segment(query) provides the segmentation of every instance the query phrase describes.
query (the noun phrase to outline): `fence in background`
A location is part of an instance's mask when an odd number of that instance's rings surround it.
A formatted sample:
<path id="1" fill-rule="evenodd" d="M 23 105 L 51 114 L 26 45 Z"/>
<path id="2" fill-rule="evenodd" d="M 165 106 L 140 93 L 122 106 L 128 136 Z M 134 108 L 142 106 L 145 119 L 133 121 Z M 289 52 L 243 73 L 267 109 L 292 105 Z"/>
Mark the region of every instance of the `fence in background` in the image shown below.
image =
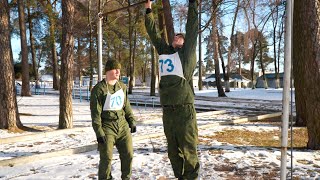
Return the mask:
<path id="1" fill-rule="evenodd" d="M 90 101 L 91 90 L 89 89 L 90 79 L 86 78 L 84 78 L 80 81 L 76 79 L 73 83 L 72 95 L 73 99 L 79 99 L 81 103 L 83 99 L 84 100 Z M 57 94 L 57 91 L 53 91 L 53 82 L 51 81 L 39 81 L 37 84 L 35 81 L 31 81 L 30 84 L 30 91 L 32 95 L 40 95 L 53 94 Z M 21 95 L 22 82 L 18 81 L 15 82 L 16 93 L 17 95 Z M 129 77 L 122 77 L 120 81 L 124 82 L 127 86 L 129 82 Z M 95 78 L 92 82 L 93 82 L 92 87 L 98 82 Z"/>

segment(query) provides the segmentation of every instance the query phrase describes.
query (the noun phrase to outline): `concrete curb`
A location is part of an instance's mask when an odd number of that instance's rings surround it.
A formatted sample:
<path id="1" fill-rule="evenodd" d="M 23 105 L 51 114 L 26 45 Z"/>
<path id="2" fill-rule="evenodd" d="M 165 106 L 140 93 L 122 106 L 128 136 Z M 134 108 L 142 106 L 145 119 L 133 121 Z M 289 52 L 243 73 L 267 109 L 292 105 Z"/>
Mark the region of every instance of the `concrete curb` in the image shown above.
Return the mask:
<path id="1" fill-rule="evenodd" d="M 15 165 L 25 164 L 28 163 L 38 160 L 50 158 L 60 156 L 64 156 L 82 153 L 92 151 L 97 150 L 97 143 L 93 144 L 92 144 L 75 148 L 62 150 L 51 152 L 44 153 L 27 156 L 20 157 L 2 160 L 0 162 L 0 166 L 8 166 L 12 167 Z M 147 139 L 155 138 L 159 137 L 164 136 L 164 133 L 157 133 L 153 134 L 147 135 L 133 137 L 133 141 L 139 141 Z"/>
<path id="2" fill-rule="evenodd" d="M 53 157 L 61 156 L 65 156 L 75 154 L 82 153 L 95 150 L 96 148 L 97 150 L 97 144 L 93 144 L 89 145 L 76 148 L 63 150 L 45 153 L 38 154 L 27 156 L 19 157 L 10 159 L 2 160 L 0 162 L 0 166 L 8 166 L 12 167 L 15 165 L 25 164 L 28 163 L 38 160 L 45 159 Z"/>
<path id="3" fill-rule="evenodd" d="M 81 128 L 65 129 L 50 131 L 42 132 L 26 135 L 12 137 L 6 138 L 1 138 L 0 140 L 0 144 L 13 143 L 13 142 L 26 141 L 33 140 L 35 139 L 48 137 L 54 135 L 59 135 L 61 134 L 73 132 L 80 131 L 84 130 L 89 128 L 92 129 L 92 127 L 83 127 Z"/>
<path id="4" fill-rule="evenodd" d="M 53 157 L 70 155 L 92 151 L 97 149 L 97 144 L 90 144 L 92 145 L 88 145 L 75 148 L 45 153 L 15 158 L 3 160 L 0 161 L 0 166 L 11 166 L 22 164 L 29 163 L 36 160 L 49 158 Z M 231 125 L 239 123 L 265 119 L 267 118 L 278 117 L 282 115 L 282 112 L 277 112 L 279 113 L 268 114 L 251 117 L 237 119 L 226 122 L 215 123 L 204 125 L 198 126 L 199 130 L 200 129 L 221 125 Z M 155 138 L 164 136 L 164 133 L 154 133 L 156 134 L 145 135 L 133 137 L 133 141 L 140 141 L 142 140 Z"/>
<path id="5" fill-rule="evenodd" d="M 282 112 L 277 112 L 279 113 L 275 113 L 262 115 L 251 117 L 241 118 L 228 121 L 224 122 L 208 124 L 207 125 L 203 125 L 200 127 L 198 128 L 205 128 L 213 126 L 224 125 L 233 125 L 235 124 L 248 122 L 252 121 L 261 120 L 269 118 L 277 117 L 282 116 Z"/>
<path id="6" fill-rule="evenodd" d="M 203 117 L 201 116 L 215 115 L 222 114 L 228 112 L 225 110 L 221 110 L 219 111 L 212 111 L 197 113 L 196 117 L 199 118 Z M 156 119 L 141 121 L 137 123 L 140 124 L 146 124 L 156 122 L 161 121 L 162 124 L 162 118 L 156 118 Z"/>

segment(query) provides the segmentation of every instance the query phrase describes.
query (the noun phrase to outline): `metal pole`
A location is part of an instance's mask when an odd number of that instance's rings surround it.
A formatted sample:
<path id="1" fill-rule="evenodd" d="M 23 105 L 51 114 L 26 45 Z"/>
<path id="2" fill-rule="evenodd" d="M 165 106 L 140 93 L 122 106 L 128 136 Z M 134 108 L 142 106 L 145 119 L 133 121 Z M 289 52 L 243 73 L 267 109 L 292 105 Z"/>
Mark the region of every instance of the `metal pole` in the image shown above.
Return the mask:
<path id="1" fill-rule="evenodd" d="M 98 33 L 98 81 L 101 81 L 102 79 L 102 22 L 103 18 L 102 13 L 99 13 L 98 16 L 98 25 L 97 29 Z"/>
<path id="2" fill-rule="evenodd" d="M 286 12 L 287 12 L 285 37 L 285 54 L 284 69 L 283 90 L 283 99 L 282 120 L 282 125 L 281 146 L 281 167 L 280 178 L 281 180 L 285 180 L 287 172 L 286 173 L 287 158 L 287 154 L 288 134 L 288 130 L 289 112 L 290 90 L 290 85 L 291 57 L 292 43 L 291 45 L 292 33 L 292 8 L 293 0 L 287 0 L 286 3 Z"/>

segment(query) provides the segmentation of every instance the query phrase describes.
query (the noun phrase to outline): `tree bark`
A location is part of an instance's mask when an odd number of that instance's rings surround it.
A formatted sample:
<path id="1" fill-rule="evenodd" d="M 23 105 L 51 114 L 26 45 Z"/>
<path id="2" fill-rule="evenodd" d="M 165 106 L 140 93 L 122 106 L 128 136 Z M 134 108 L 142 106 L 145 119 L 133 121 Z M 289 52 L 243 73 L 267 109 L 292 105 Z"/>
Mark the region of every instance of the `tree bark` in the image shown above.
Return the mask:
<path id="1" fill-rule="evenodd" d="M 151 49 L 150 47 L 151 51 L 151 81 L 150 96 L 154 96 L 156 95 L 155 91 L 156 83 L 156 75 L 157 77 L 156 68 L 156 52 L 155 47 L 151 44 L 150 43 Z"/>
<path id="2" fill-rule="evenodd" d="M 216 31 L 218 42 L 218 51 L 221 62 L 224 79 L 225 85 L 226 87 L 226 74 L 224 60 L 223 55 L 222 53 L 220 43 L 221 45 L 220 37 L 218 29 Z M 229 87 L 229 91 L 226 90 L 225 92 L 230 92 L 230 84 L 228 85 Z"/>
<path id="3" fill-rule="evenodd" d="M 73 128 L 73 121 L 72 100 L 73 72 L 74 54 L 73 56 L 74 50 L 74 39 L 73 35 L 74 19 L 74 14 L 75 10 L 73 0 L 63 0 L 62 3 L 62 43 L 61 47 L 62 47 L 61 70 L 61 75 L 60 98 L 60 104 L 59 125 L 59 129 Z"/>
<path id="4" fill-rule="evenodd" d="M 168 38 L 167 33 L 165 26 L 166 26 L 165 24 L 165 20 L 164 15 L 163 8 L 158 8 L 158 17 L 159 27 L 159 31 L 161 34 L 162 40 L 163 40 L 167 42 L 168 42 Z M 162 5 L 161 1 L 158 1 L 158 4 L 161 5 Z"/>
<path id="5" fill-rule="evenodd" d="M 273 52 L 275 73 L 275 89 L 276 89 L 280 88 L 279 73 L 277 63 L 277 58 L 276 41 L 276 36 L 278 20 L 279 10 L 277 2 L 276 4 L 275 2 L 276 10 L 277 11 L 273 12 L 272 18 L 273 28 Z M 275 13 L 275 17 L 274 16 Z"/>
<path id="6" fill-rule="evenodd" d="M 230 92 L 230 77 L 231 69 L 230 71 L 231 67 L 231 55 L 233 51 L 234 47 L 234 42 L 233 37 L 236 20 L 238 13 L 240 4 L 240 0 L 237 0 L 237 5 L 234 16 L 231 30 L 230 41 L 230 47 L 228 52 L 227 67 L 227 72 L 225 78 L 225 84 L 226 92 Z M 240 61 L 239 63 L 241 63 Z"/>
<path id="7" fill-rule="evenodd" d="M 33 35 L 33 26 L 31 12 L 30 13 L 31 6 L 29 2 L 27 8 L 28 15 L 28 19 L 30 40 L 31 51 L 32 59 L 32 61 L 33 73 L 36 83 L 38 79 L 39 81 L 39 75 L 37 67 L 36 57 L 35 40 L 34 36 Z M 31 0 L 27 0 L 29 1 Z"/>
<path id="8" fill-rule="evenodd" d="M 10 42 L 11 38 L 10 39 L 9 12 L 10 8 L 9 8 L 7 0 L 0 0 L 0 4 L 4 5 L 0 10 L 0 58 L 0 106 L 0 129 L 5 129 L 14 130 L 17 128 L 21 128 L 22 126 L 19 115 L 18 110 L 16 95 L 15 86 L 14 72 L 12 55 L 12 51 Z"/>
<path id="9" fill-rule="evenodd" d="M 51 53 L 52 61 L 53 79 L 53 88 L 56 90 L 60 89 L 59 88 L 60 83 L 59 80 L 58 62 L 57 56 L 55 35 L 55 25 L 56 25 L 53 8 L 51 3 L 48 0 L 47 5 L 48 16 L 50 27 L 49 26 L 50 37 L 50 41 Z"/>
<path id="10" fill-rule="evenodd" d="M 215 80 L 218 92 L 218 96 L 221 97 L 226 97 L 225 93 L 221 84 L 220 70 L 220 66 L 218 56 L 219 52 L 218 51 L 219 43 L 217 31 L 217 11 L 215 11 L 213 16 L 212 23 L 212 30 L 213 36 L 212 36 L 214 44 L 214 59 L 213 57 L 215 64 Z M 215 4 L 217 4 L 216 1 Z M 213 0 L 215 1 L 217 0 Z"/>
<path id="11" fill-rule="evenodd" d="M 171 44 L 172 44 L 174 37 L 175 33 L 174 30 L 173 20 L 172 16 L 171 9 L 170 1 L 168 0 L 162 0 L 163 9 L 164 15 L 165 28 L 167 33 L 168 43 Z"/>
<path id="12" fill-rule="evenodd" d="M 267 78 L 266 80 L 265 70 L 263 62 L 263 49 L 261 39 L 259 41 L 259 50 L 260 48 L 259 52 L 260 54 L 259 59 L 262 72 L 264 87 L 266 89 L 268 89 Z"/>
<path id="13" fill-rule="evenodd" d="M 319 30 L 320 26 L 320 2 L 317 0 L 311 0 L 309 1 L 295 1 L 294 5 L 293 30 L 293 67 L 296 103 L 297 107 L 296 108 L 297 114 L 306 121 L 308 134 L 308 140 L 307 147 L 311 149 L 318 150 L 320 149 L 320 100 L 320 70 L 320 34 Z"/>
<path id="14" fill-rule="evenodd" d="M 81 45 L 81 40 L 78 36 L 77 41 L 77 47 L 78 45 L 77 50 L 77 72 L 76 76 L 80 77 L 79 78 L 79 85 L 81 85 L 82 67 L 81 56 L 83 47 Z"/>
<path id="15" fill-rule="evenodd" d="M 90 31 L 89 34 L 89 54 L 90 70 L 90 80 L 89 87 L 90 91 L 91 91 L 93 84 L 93 63 L 94 63 L 92 54 L 93 50 L 93 38 L 92 31 L 93 27 L 92 29 L 91 14 L 91 0 L 88 0 L 88 15 L 89 31 Z"/>
<path id="16" fill-rule="evenodd" d="M 21 96 L 31 96 L 30 90 L 29 73 L 28 53 L 28 52 L 26 36 L 26 29 L 25 18 L 24 5 L 24 1 L 22 0 L 18 0 L 19 21 L 20 33 L 21 47 L 22 61 L 22 85 Z"/>
<path id="17" fill-rule="evenodd" d="M 132 18 L 132 14 L 130 8 L 128 8 L 128 13 L 129 29 L 129 55 L 130 73 L 130 78 L 129 83 L 128 94 L 132 94 L 133 90 L 134 82 L 134 65 L 133 52 L 132 39 L 133 31 Z M 128 6 L 130 6 L 130 0 L 128 0 Z"/>

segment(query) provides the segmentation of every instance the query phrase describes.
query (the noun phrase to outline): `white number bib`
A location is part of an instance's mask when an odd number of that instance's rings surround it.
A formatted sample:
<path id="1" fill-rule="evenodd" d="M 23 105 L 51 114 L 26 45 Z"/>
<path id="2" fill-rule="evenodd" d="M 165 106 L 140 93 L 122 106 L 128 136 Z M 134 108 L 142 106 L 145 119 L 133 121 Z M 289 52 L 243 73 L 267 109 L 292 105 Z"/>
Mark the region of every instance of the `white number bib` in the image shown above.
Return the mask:
<path id="1" fill-rule="evenodd" d="M 121 89 L 117 91 L 113 94 L 109 94 L 111 93 L 107 92 L 107 95 L 105 103 L 103 107 L 103 111 L 112 110 L 121 110 L 123 108 L 124 102 L 124 93 L 122 89 Z"/>
<path id="2" fill-rule="evenodd" d="M 183 78 L 184 78 L 182 66 L 179 56 L 178 52 L 177 52 L 173 54 L 165 54 L 159 55 L 159 70 L 160 76 L 175 75 L 179 76 Z"/>

